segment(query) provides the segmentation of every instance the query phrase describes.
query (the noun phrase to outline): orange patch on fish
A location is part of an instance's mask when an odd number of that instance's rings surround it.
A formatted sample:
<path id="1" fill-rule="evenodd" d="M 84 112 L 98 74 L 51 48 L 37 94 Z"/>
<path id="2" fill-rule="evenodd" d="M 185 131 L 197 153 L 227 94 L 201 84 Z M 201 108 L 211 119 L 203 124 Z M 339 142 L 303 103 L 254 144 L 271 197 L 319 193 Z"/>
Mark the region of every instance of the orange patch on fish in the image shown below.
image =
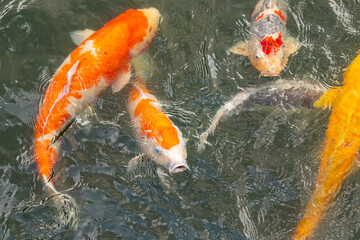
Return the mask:
<path id="1" fill-rule="evenodd" d="M 279 35 L 277 39 L 275 41 L 272 36 L 268 36 L 263 39 L 260 43 L 262 47 L 262 51 L 266 54 L 277 53 L 282 45 L 283 43 L 283 41 L 281 39 L 281 33 L 279 33 Z"/>
<path id="2" fill-rule="evenodd" d="M 40 174 L 50 178 L 51 168 L 55 165 L 57 156 L 57 148 L 50 145 L 50 138 L 56 137 L 59 133 L 72 118 L 88 104 L 93 103 L 97 97 L 121 76 L 129 70 L 128 66 L 131 58 L 146 48 L 145 42 L 152 40 L 147 38 L 151 28 L 151 22 L 142 10 L 129 10 L 109 22 L 102 28 L 94 33 L 79 45 L 69 56 L 62 66 L 54 76 L 46 91 L 38 113 L 34 131 L 35 145 L 35 156 Z"/>
<path id="3" fill-rule="evenodd" d="M 142 82 L 139 79 L 138 82 L 136 85 L 138 87 L 133 87 L 130 93 L 129 99 L 130 101 L 134 101 L 138 99 L 140 95 L 140 91 L 136 88 L 139 87 L 142 92 L 143 93 L 145 94 L 150 92 L 144 87 Z"/>
<path id="4" fill-rule="evenodd" d="M 53 165 L 55 165 L 58 154 L 56 150 L 56 149 L 53 148 L 49 146 L 49 145 L 51 141 L 49 140 L 44 140 L 44 142 L 36 141 L 35 144 L 34 149 L 37 154 L 37 161 L 39 172 L 39 174 L 44 175 L 48 177 L 50 177 L 51 173 L 51 169 Z"/>
<path id="5" fill-rule="evenodd" d="M 152 104 L 156 102 L 151 99 L 142 99 L 137 105 L 134 112 L 134 116 L 140 118 L 140 124 L 141 134 L 145 135 L 149 138 L 155 139 L 158 145 L 167 150 L 180 143 L 177 131 L 173 124 L 166 115 Z"/>
<path id="6" fill-rule="evenodd" d="M 140 91 L 136 88 L 134 87 L 130 94 L 129 99 L 130 101 L 134 101 L 139 98 L 140 94 Z"/>
<path id="7" fill-rule="evenodd" d="M 136 24 L 127 25 L 129 31 L 123 32 L 130 35 L 128 35 L 128 36 L 130 40 L 130 45 L 125 47 L 128 48 L 133 48 L 135 44 L 142 42 L 147 33 L 148 28 L 149 24 L 147 19 L 143 12 L 134 9 L 126 10 L 126 14 L 122 14 L 105 25 L 105 27 L 114 27 L 119 24 L 119 22 L 123 23 L 130 22 L 130 21 Z M 117 44 L 115 43 L 117 42 L 113 43 L 111 44 Z"/>
<path id="8" fill-rule="evenodd" d="M 286 22 L 286 19 L 282 12 L 279 10 L 275 10 L 274 12 L 285 22 Z"/>
<path id="9" fill-rule="evenodd" d="M 263 13 L 257 17 L 254 21 L 254 22 L 259 20 L 260 19 L 264 16 L 264 13 Z"/>

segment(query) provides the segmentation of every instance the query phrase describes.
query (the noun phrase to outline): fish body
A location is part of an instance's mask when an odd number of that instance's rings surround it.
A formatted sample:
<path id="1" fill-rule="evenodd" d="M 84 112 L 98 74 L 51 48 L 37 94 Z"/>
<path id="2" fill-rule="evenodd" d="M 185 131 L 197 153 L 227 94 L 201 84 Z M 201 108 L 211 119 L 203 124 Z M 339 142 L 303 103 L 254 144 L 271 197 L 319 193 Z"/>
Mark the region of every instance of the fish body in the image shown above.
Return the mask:
<path id="1" fill-rule="evenodd" d="M 360 131 L 359 127 L 360 123 L 360 54 L 350 65 L 345 72 L 343 86 L 331 89 L 322 96 L 314 105 L 315 107 L 332 108 L 332 111 L 326 133 L 326 138 L 321 158 L 315 189 L 309 202 L 302 220 L 298 225 L 292 239 L 310 239 L 318 224 L 325 216 L 328 209 L 340 190 L 343 180 L 352 172 L 356 169 L 356 161 L 360 146 Z"/>
<path id="2" fill-rule="evenodd" d="M 34 132 L 35 145 L 34 143 L 35 156 L 39 173 L 45 180 L 49 180 L 52 175 L 52 168 L 55 164 L 57 160 L 60 143 L 58 139 L 60 133 L 85 107 L 94 102 L 99 95 L 111 85 L 115 92 L 120 90 L 127 82 L 130 76 L 129 64 L 132 58 L 144 51 L 151 41 L 156 32 L 159 21 L 160 14 L 154 7 L 149 9 L 129 10 L 115 18 L 90 36 L 77 47 L 65 60 L 55 74 L 42 99 L 36 121 Z"/>
<path id="3" fill-rule="evenodd" d="M 240 54 L 248 57 L 252 65 L 260 71 L 262 76 L 277 76 L 283 69 L 288 61 L 288 57 L 298 49 L 298 42 L 293 38 L 288 36 L 286 30 L 287 15 L 286 13 L 287 5 L 285 1 L 281 0 L 260 0 L 257 4 L 251 18 L 250 33 L 249 41 L 239 43 L 230 49 L 230 51 L 236 54 Z"/>
<path id="4" fill-rule="evenodd" d="M 130 114 L 134 130 L 140 144 L 143 153 L 151 158 L 158 164 L 168 169 L 170 173 L 181 172 L 189 168 L 186 162 L 187 154 L 184 140 L 181 132 L 161 109 L 159 101 L 146 88 L 144 81 L 141 77 L 138 77 L 131 90 L 128 103 L 128 111 Z M 139 158 L 135 158 L 129 162 L 129 169 L 133 168 Z"/>
<path id="5" fill-rule="evenodd" d="M 198 151 L 203 150 L 208 136 L 214 132 L 221 118 L 234 112 L 238 109 L 250 109 L 257 105 L 266 106 L 280 106 L 283 108 L 288 109 L 301 107 L 312 108 L 314 103 L 326 90 L 323 86 L 304 80 L 287 80 L 281 79 L 277 81 L 250 88 L 246 88 L 237 94 L 229 101 L 225 103 L 222 107 L 218 109 L 209 126 L 200 136 L 200 141 L 198 145 Z"/>

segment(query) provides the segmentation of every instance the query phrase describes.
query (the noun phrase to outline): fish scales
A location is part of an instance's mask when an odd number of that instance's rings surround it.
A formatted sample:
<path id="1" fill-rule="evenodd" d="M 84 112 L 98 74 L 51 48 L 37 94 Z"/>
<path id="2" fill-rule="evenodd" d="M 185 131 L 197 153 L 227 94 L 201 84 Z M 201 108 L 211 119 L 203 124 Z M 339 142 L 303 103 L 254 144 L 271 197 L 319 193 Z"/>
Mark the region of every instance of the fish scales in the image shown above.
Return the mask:
<path id="1" fill-rule="evenodd" d="M 252 16 L 252 22 L 255 23 L 251 25 L 251 31 L 256 37 L 260 38 L 260 40 L 268 36 L 278 32 L 285 32 L 286 24 L 286 16 L 287 18 L 285 5 L 280 1 L 265 1 L 262 3 L 260 2 L 261 6 L 259 10 L 255 11 Z M 278 9 L 278 14 L 276 13 L 276 9 Z M 283 18 L 279 17 L 280 13 Z"/>
<path id="2" fill-rule="evenodd" d="M 51 168 L 55 165 L 58 153 L 59 143 L 53 141 L 66 125 L 88 105 L 94 102 L 98 96 L 114 82 L 118 81 L 119 77 L 125 74 L 129 69 L 129 64 L 133 56 L 136 56 L 144 50 L 150 42 L 153 35 L 157 28 L 159 17 L 158 11 L 153 8 L 148 9 L 136 10 L 129 10 L 112 20 L 99 30 L 87 38 L 70 54 L 55 74 L 51 82 L 46 91 L 38 113 L 34 131 L 35 145 L 35 158 L 37 162 L 40 175 L 50 178 L 52 173 Z M 125 85 L 128 80 L 121 79 Z"/>
<path id="3" fill-rule="evenodd" d="M 344 85 L 340 88 L 333 89 L 326 93 L 315 105 L 326 107 L 331 106 L 333 110 L 331 115 L 326 133 L 326 137 L 324 149 L 322 153 L 320 165 L 314 191 L 308 204 L 303 218 L 298 225 L 292 239 L 306 239 L 311 238 L 320 221 L 325 217 L 327 210 L 331 205 L 341 188 L 342 183 L 356 168 L 356 160 L 358 157 L 358 153 L 360 146 L 360 133 L 358 129 L 360 121 L 360 78 L 359 74 L 360 68 L 360 56 L 359 54 L 346 70 L 344 74 Z M 331 97 L 331 93 L 336 94 Z"/>
<path id="4" fill-rule="evenodd" d="M 230 52 L 248 57 L 252 65 L 258 70 L 262 76 L 278 76 L 285 66 L 289 56 L 297 51 L 299 47 L 298 41 L 288 35 L 286 29 L 287 16 L 286 12 L 287 8 L 287 4 L 285 1 L 277 0 L 261 0 L 256 5 L 251 18 L 249 41 L 241 41 L 229 49 Z"/>
<path id="5" fill-rule="evenodd" d="M 253 36 L 259 38 L 259 42 L 260 41 L 267 36 L 274 34 L 274 33 L 283 32 L 285 31 L 285 26 L 284 21 L 279 18 L 279 16 L 275 15 L 268 15 L 256 21 L 256 23 L 252 25 L 252 29 L 250 31 L 255 34 Z"/>

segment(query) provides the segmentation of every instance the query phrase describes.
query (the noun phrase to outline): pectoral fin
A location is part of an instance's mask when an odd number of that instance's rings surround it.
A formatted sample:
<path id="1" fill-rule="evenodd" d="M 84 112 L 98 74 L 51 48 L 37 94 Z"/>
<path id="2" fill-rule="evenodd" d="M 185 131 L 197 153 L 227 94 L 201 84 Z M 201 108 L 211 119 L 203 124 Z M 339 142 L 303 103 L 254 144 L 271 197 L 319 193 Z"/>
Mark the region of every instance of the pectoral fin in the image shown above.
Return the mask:
<path id="1" fill-rule="evenodd" d="M 146 154 L 141 154 L 137 156 L 130 160 L 127 167 L 127 172 L 133 172 L 137 167 L 141 161 L 142 159 L 145 155 Z"/>
<path id="2" fill-rule="evenodd" d="M 286 44 L 287 54 L 290 55 L 296 53 L 299 48 L 300 48 L 300 44 L 299 41 L 294 38 L 290 36 L 288 36 L 286 40 Z"/>
<path id="3" fill-rule="evenodd" d="M 339 99 L 339 97 L 342 91 L 342 88 L 340 87 L 335 87 L 325 92 L 320 98 L 320 99 L 315 102 L 314 105 L 315 108 L 319 108 L 321 107 L 323 109 L 329 108 L 329 109 L 335 106 Z"/>
<path id="4" fill-rule="evenodd" d="M 133 68 L 135 71 L 136 75 L 141 76 L 145 79 L 147 79 L 153 76 L 154 72 L 157 70 L 153 59 L 149 52 L 145 52 L 132 59 L 131 63 L 132 63 Z"/>
<path id="5" fill-rule="evenodd" d="M 80 45 L 83 41 L 92 35 L 95 31 L 88 29 L 84 29 L 86 30 L 79 30 L 71 32 L 70 31 L 70 36 L 72 40 L 76 45 Z"/>
<path id="6" fill-rule="evenodd" d="M 128 65 L 128 67 L 120 74 L 116 80 L 115 79 L 111 86 L 112 88 L 113 93 L 115 93 L 121 90 L 129 81 L 131 76 L 130 65 Z"/>
<path id="7" fill-rule="evenodd" d="M 248 41 L 244 42 L 239 42 L 235 45 L 229 49 L 230 52 L 241 55 L 246 56 L 250 55 L 249 54 L 248 43 Z"/>

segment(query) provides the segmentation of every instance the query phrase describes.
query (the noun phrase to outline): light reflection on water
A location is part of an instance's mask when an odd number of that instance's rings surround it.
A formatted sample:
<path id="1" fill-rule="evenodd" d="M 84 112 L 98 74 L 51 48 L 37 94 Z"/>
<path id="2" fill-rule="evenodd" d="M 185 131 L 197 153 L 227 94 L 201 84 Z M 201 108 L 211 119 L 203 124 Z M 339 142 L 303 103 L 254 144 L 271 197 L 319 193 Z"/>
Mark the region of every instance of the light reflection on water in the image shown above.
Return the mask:
<path id="1" fill-rule="evenodd" d="M 252 111 L 243 111 L 223 119 L 203 152 L 197 152 L 196 147 L 200 133 L 206 129 L 217 109 L 242 88 L 271 81 L 277 78 L 261 78 L 246 58 L 229 54 L 226 49 L 236 42 L 248 38 L 249 20 L 256 1 L 124 1 L 81 1 L 9 0 L 0 2 L 0 213 L 0 236 L 6 239 L 43 238 L 108 239 L 115 238 L 136 239 L 288 239 L 302 215 L 315 183 L 320 151 L 325 134 L 329 113 L 318 110 L 300 109 L 285 110 L 277 107 L 260 107 Z M 62 138 L 62 151 L 56 169 L 56 186 L 74 198 L 79 208 L 79 222 L 77 231 L 70 230 L 60 222 L 58 213 L 36 173 L 36 166 L 32 158 L 32 134 L 39 101 L 53 73 L 74 47 L 68 35 L 70 31 L 86 28 L 97 29 L 118 14 L 129 8 L 141 8 L 151 6 L 158 8 L 164 17 L 159 32 L 149 50 L 157 66 L 156 72 L 148 81 L 148 88 L 164 105 L 165 110 L 180 129 L 187 141 L 188 159 L 191 171 L 173 175 L 149 162 L 132 175 L 126 172 L 126 163 L 140 152 L 134 139 L 126 106 L 128 87 L 115 95 L 108 91 L 103 94 L 89 112 L 84 113 Z M 342 70 L 354 58 L 359 48 L 360 6 L 357 1 L 289 1 L 288 30 L 302 45 L 297 55 L 290 58 L 287 66 L 281 74 L 282 78 L 305 78 L 331 86 L 342 84 Z M 359 173 L 346 180 L 342 190 L 316 232 L 315 239 L 359 239 Z"/>

